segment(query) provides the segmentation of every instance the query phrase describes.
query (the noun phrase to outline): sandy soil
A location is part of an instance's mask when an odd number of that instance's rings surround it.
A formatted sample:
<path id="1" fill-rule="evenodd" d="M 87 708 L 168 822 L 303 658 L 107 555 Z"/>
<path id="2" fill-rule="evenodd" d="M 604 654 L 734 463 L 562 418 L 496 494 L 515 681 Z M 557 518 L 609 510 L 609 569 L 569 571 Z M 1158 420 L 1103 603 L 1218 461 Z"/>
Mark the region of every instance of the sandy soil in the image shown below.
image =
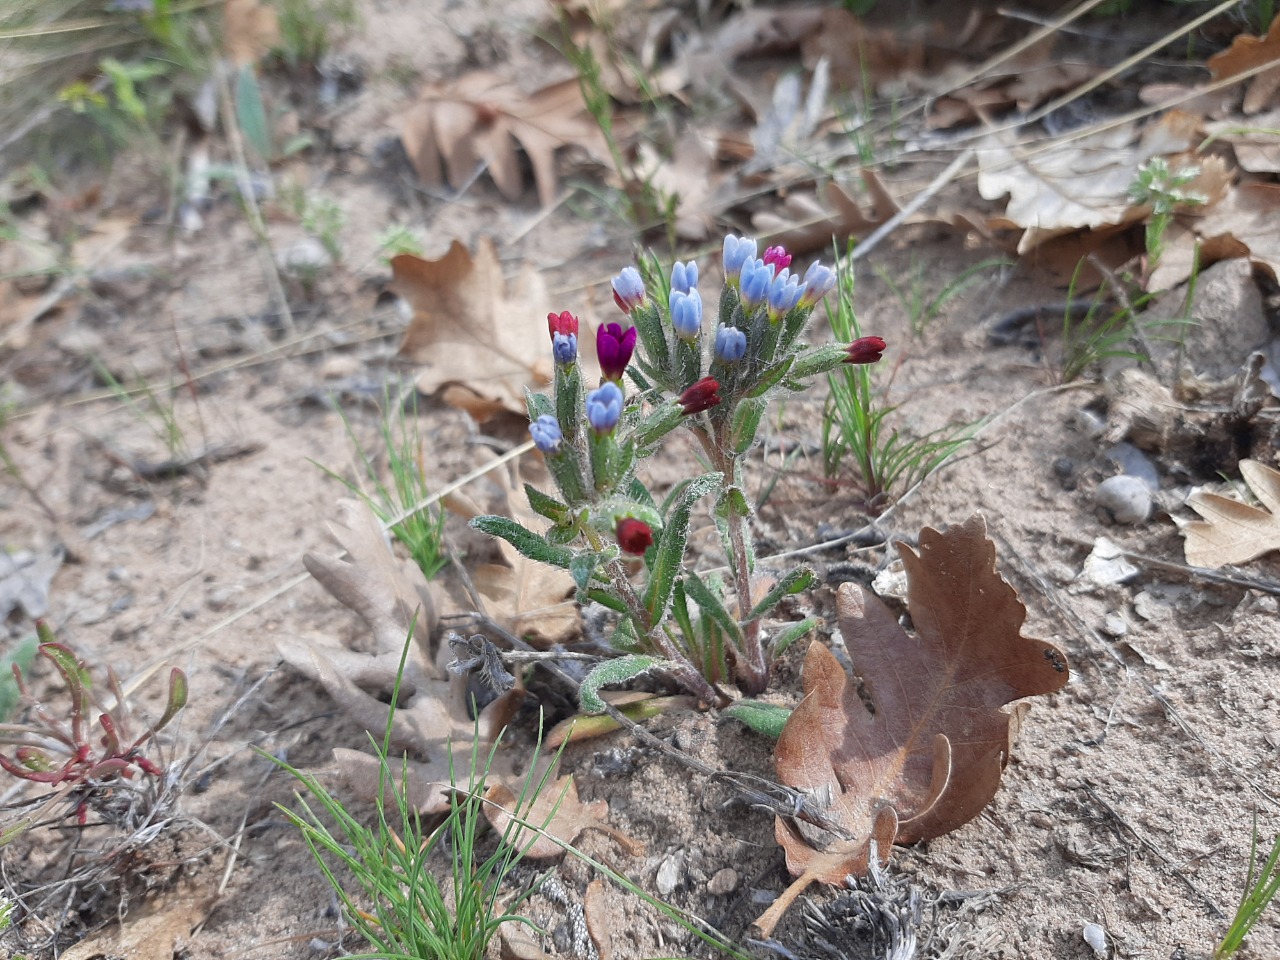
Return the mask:
<path id="1" fill-rule="evenodd" d="M 42 905 L 23 931 L 38 941 L 50 924 L 66 925 L 62 946 L 121 915 L 183 910 L 204 922 L 170 950 L 136 957 L 305 958 L 343 955 L 336 900 L 298 835 L 273 805 L 293 803 L 293 784 L 254 748 L 327 775 L 333 747 L 364 748 L 367 736 L 314 684 L 281 663 L 272 641 L 297 635 L 360 645 L 362 625 L 304 574 L 303 554 L 332 548 L 324 528 L 345 490 L 316 465 L 356 478 L 361 470 L 343 418 L 365 449 L 376 450 L 382 390 L 409 382 L 413 372 L 394 355 L 405 318 L 379 292 L 388 277 L 373 257 L 375 235 L 394 220 L 426 225 L 432 256 L 454 238 L 519 237 L 498 249 L 506 264 L 533 263 L 569 307 L 592 321 L 611 319 L 606 278 L 631 256 L 626 225 L 504 201 L 486 180 L 450 203 L 411 192 L 405 168 L 380 149 L 406 100 L 389 67 L 409 61 L 429 80 L 450 76 L 463 64 L 502 64 L 547 77 L 556 58 L 529 36 L 541 12 L 535 3 L 454 5 L 377 0 L 343 51 L 364 64 L 370 81 L 332 120 L 332 151 L 296 170 L 344 207 L 346 262 L 309 289 L 290 284 L 296 330 L 284 330 L 270 299 L 253 238 L 229 196 L 214 205 L 200 234 L 174 239 L 159 227 L 134 226 L 97 274 L 134 266 L 142 281 L 94 284 L 33 327 L 27 345 L 0 355 L 0 372 L 20 404 L 3 431 L 6 448 L 48 512 L 8 476 L 0 490 L 0 538 L 9 550 L 67 551 L 50 591 L 48 615 L 63 641 L 128 678 L 178 665 L 191 677 L 191 704 L 164 747 L 173 759 L 199 752 L 177 802 L 184 819 L 132 860 L 134 879 Z M 1081 577 L 1085 559 L 1100 535 L 1148 557 L 1181 562 L 1182 540 L 1163 506 L 1148 523 L 1118 528 L 1096 515 L 1092 491 L 1114 469 L 1093 423 L 1116 397 L 1116 379 L 1053 387 L 1052 347 L 988 346 L 985 325 L 1013 307 L 1062 299 L 1027 268 L 1008 269 L 950 302 L 919 340 L 886 283 L 864 262 L 857 297 L 863 328 L 887 338 L 902 422 L 917 431 L 990 417 L 977 442 L 900 502 L 882 524 L 887 535 L 912 541 L 921 529 L 985 515 L 1005 574 L 1030 609 L 1025 634 L 1050 640 L 1071 659 L 1071 684 L 1033 704 L 996 801 L 977 819 L 949 836 L 895 853 L 890 875 L 930 896 L 959 890 L 990 895 L 943 902 L 937 918 L 959 957 L 1089 957 L 1083 926 L 1100 923 L 1116 958 L 1208 958 L 1232 915 L 1243 882 L 1254 812 L 1264 838 L 1280 828 L 1280 625 L 1275 594 L 1188 579 L 1176 571 L 1141 563 L 1127 582 L 1097 587 Z M 612 823 L 647 848 L 632 858 L 605 835 L 584 834 L 582 848 L 741 942 L 752 936 L 748 925 L 789 882 L 770 817 L 623 733 L 570 748 L 565 758 L 584 799 L 606 799 Z M 821 638 L 834 641 L 833 592 L 841 580 L 869 578 L 896 558 L 893 549 L 814 545 L 866 522 L 852 486 L 824 482 L 817 448 L 822 395 L 791 401 L 769 428 L 754 475 L 777 484 L 757 519 L 763 558 L 807 547 L 824 583 L 795 608 L 827 617 Z M 429 485 L 437 489 L 523 440 L 518 423 L 479 427 L 437 398 L 419 403 Z M 770 744 L 731 720 L 686 710 L 650 722 L 659 738 L 713 766 L 772 776 Z M 178 478 L 141 479 L 125 462 L 154 464 L 171 456 L 151 417 L 100 390 L 95 362 L 124 380 L 145 377 L 169 399 L 189 450 L 235 454 Z M 5 881 L 16 888 L 49 881 L 111 840 L 105 827 L 43 827 L 1 851 Z M 870 258 L 874 267 L 900 277 L 922 262 L 929 291 L 993 252 L 950 232 L 908 227 Z M 706 952 L 688 934 L 626 893 L 611 890 L 605 908 L 615 960 Z M 570 857 L 527 907 L 551 955 L 589 959 L 595 948 L 574 935 L 574 917 L 594 871 Z M 1214 474 L 1179 453 L 1152 452 L 1164 505 L 1176 512 L 1188 487 Z M 796 909 L 774 936 L 798 957 L 828 957 Z M 108 190 L 112 217 L 134 218 L 156 198 L 122 179 Z M 795 703 L 802 650 L 779 663 L 770 699 Z M 1273 912 L 1249 939 L 1253 957 L 1280 956 L 1280 916 Z M 674 457 L 652 466 L 657 483 L 674 483 L 688 468 Z M 301 236 L 283 217 L 267 224 L 277 250 Z M 1251 563 L 1249 574 L 1276 583 L 1280 559 Z M 466 565 L 482 548 L 451 520 Z M 835 891 L 811 891 L 829 918 L 843 909 Z M 17 613 L 6 626 L 11 639 L 30 629 Z M 141 700 L 158 714 L 158 683 Z M 859 957 L 851 923 L 839 935 Z M 802 455 L 778 470 L 798 439 Z"/>

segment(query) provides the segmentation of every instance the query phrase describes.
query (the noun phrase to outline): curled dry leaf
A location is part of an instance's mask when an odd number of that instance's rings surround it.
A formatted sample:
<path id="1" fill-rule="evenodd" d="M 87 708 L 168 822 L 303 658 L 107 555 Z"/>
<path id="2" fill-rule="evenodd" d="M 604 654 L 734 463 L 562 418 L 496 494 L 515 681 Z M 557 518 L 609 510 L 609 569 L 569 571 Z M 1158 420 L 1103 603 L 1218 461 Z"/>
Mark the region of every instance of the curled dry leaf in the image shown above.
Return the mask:
<path id="1" fill-rule="evenodd" d="M 1185 542 L 1186 561 L 1193 566 L 1215 568 L 1230 564 L 1245 563 L 1271 551 L 1280 550 L 1280 472 L 1256 460 L 1241 460 L 1239 466 L 1242 475 L 1262 506 L 1254 506 L 1220 495 L 1199 491 L 1192 494 L 1187 502 L 1204 520 L 1188 522 L 1182 526 Z"/>
<path id="2" fill-rule="evenodd" d="M 525 856 L 535 859 L 549 859 L 561 857 L 565 851 L 563 844 L 572 844 L 585 830 L 599 830 L 609 835 L 631 856 L 644 855 L 643 845 L 607 823 L 608 805 L 603 799 L 585 803 L 579 799 L 575 781 L 570 775 L 548 783 L 531 804 L 519 803 L 520 797 L 504 783 L 493 784 L 484 794 L 486 815 L 495 830 L 506 835 L 510 827 L 509 842 L 516 848 L 525 850 Z M 521 827 L 514 824 L 513 815 L 531 826 Z"/>
<path id="3" fill-rule="evenodd" d="M 976 816 L 995 795 L 1022 712 L 1001 709 L 1019 698 L 1056 691 L 1066 683 L 1069 669 L 1061 652 L 1049 644 L 1020 635 L 1026 611 L 1013 588 L 995 571 L 995 550 L 978 514 L 962 525 L 921 532 L 919 553 L 899 546 L 908 579 L 908 601 L 917 636 L 906 635 L 889 609 L 870 591 L 850 583 L 840 587 L 836 608 L 845 641 L 875 713 L 870 712 L 839 662 L 821 643 L 812 644 L 802 673 L 805 697 L 785 725 L 774 755 L 781 781 L 828 802 L 824 812 L 848 834 L 840 837 L 778 817 L 775 831 L 796 881 L 756 923 L 768 934 L 801 890 L 814 881 L 841 884 L 846 876 L 866 874 L 873 839 L 880 857 L 886 860 L 892 843 L 931 839 L 955 829 Z"/>
<path id="4" fill-rule="evenodd" d="M 515 202 L 525 191 L 517 143 L 529 159 L 541 204 L 549 207 L 555 200 L 557 185 L 555 150 L 575 143 L 600 160 L 609 156 L 599 128 L 587 113 L 577 78 L 553 83 L 525 96 L 515 85 L 489 72 L 477 70 L 466 74 L 449 84 L 429 84 L 401 121 L 401 134 L 405 149 L 420 179 L 429 186 L 440 188 L 446 179 L 455 190 L 462 187 L 483 163 L 503 197 Z"/>
<path id="5" fill-rule="evenodd" d="M 346 523 L 330 528 L 347 553 L 347 560 L 337 560 L 312 553 L 303 558 L 308 570 L 333 597 L 357 614 L 368 626 L 375 642 L 372 654 L 290 638 L 276 640 L 281 657 L 305 675 L 320 684 L 346 713 L 378 739 L 385 734 L 404 645 L 412 627 L 413 641 L 405 661 L 392 728 L 392 746 L 427 759 L 410 763 L 409 801 L 424 813 L 447 809 L 445 786 L 451 781 L 450 750 L 457 755 L 456 769 L 466 773 L 476 724 L 468 714 L 466 677 L 450 677 L 436 664 L 429 644 L 436 617 L 427 585 L 417 567 L 397 561 L 374 513 L 366 504 L 343 501 Z M 376 796 L 380 765 L 375 757 L 352 750 L 336 749 L 333 756 L 347 781 L 361 795 Z M 479 718 L 479 732 L 484 742 L 492 742 L 522 701 L 523 689 L 518 685 L 485 707 Z"/>
<path id="6" fill-rule="evenodd" d="M 1247 115 L 1256 114 L 1267 108 L 1280 88 L 1280 15 L 1276 15 L 1265 37 L 1239 35 L 1228 49 L 1210 58 L 1206 64 L 1216 80 L 1232 77 L 1254 68 L 1270 64 L 1274 65 L 1255 76 L 1249 81 L 1243 104 L 1243 112 Z"/>
<path id="7" fill-rule="evenodd" d="M 456 239 L 444 257 L 434 261 L 407 254 L 393 257 L 391 290 L 411 304 L 414 314 L 400 347 L 402 355 L 425 366 L 417 380 L 418 390 L 430 395 L 445 387 L 457 387 L 446 396 L 450 403 L 465 409 L 481 422 L 502 409 L 523 417 L 526 413 L 525 388 L 541 389 L 551 381 L 552 364 L 545 324 L 537 321 L 550 310 L 551 299 L 538 272 L 526 268 L 509 294 L 493 244 L 487 237 L 480 240 L 474 256 Z"/>

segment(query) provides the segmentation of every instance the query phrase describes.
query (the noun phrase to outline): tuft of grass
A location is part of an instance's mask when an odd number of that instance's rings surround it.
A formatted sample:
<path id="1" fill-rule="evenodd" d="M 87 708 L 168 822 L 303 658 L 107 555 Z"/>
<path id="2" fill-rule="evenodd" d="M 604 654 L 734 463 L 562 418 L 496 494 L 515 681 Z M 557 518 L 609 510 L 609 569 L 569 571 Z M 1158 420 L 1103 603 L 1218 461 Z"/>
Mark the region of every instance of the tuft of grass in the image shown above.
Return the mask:
<path id="1" fill-rule="evenodd" d="M 96 374 L 108 388 L 112 395 L 130 410 L 164 444 L 172 459 L 180 459 L 190 454 L 190 448 L 184 431 L 178 420 L 174 401 L 160 396 L 147 381 L 142 380 L 137 387 L 129 388 L 123 385 L 98 358 L 93 357 L 91 361 Z"/>
<path id="2" fill-rule="evenodd" d="M 1234 918 L 1227 932 L 1214 951 L 1215 960 L 1224 960 L 1234 955 L 1264 912 L 1280 893 L 1280 833 L 1276 836 L 1266 860 L 1258 870 L 1258 845 L 1259 837 L 1257 819 L 1255 811 L 1250 849 L 1249 863 L 1244 890 Z"/>
<path id="3" fill-rule="evenodd" d="M 969 267 L 953 278 L 933 298 L 927 298 L 926 287 L 925 265 L 913 256 L 906 290 L 884 267 L 876 267 L 876 273 L 888 286 L 908 314 L 913 339 L 921 340 L 930 324 L 941 312 L 947 303 L 978 282 L 985 271 L 1012 266 L 1011 261 L 1001 257 L 991 258 Z"/>
<path id="4" fill-rule="evenodd" d="M 842 365 L 828 374 L 829 393 L 822 421 L 822 451 L 824 470 L 828 477 L 836 475 L 849 460 L 857 471 L 868 509 L 883 510 L 893 489 L 903 486 L 911 487 L 933 471 L 971 440 L 979 425 L 975 423 L 914 436 L 900 431 L 892 425 L 896 407 L 884 404 L 883 391 L 877 387 L 873 370 L 877 365 L 862 364 Z M 853 305 L 855 283 L 852 262 L 836 253 L 837 282 L 836 309 L 827 306 L 828 319 L 837 340 L 851 342 L 863 335 Z"/>
<path id="5" fill-rule="evenodd" d="M 430 491 L 424 474 L 424 442 L 419 432 L 415 406 L 412 423 L 400 405 L 393 403 L 390 396 L 384 396 L 384 412 L 380 426 L 380 435 L 387 458 L 387 467 L 391 477 L 390 486 L 383 480 L 373 458 L 361 445 L 344 413 L 340 411 L 346 431 L 358 453 L 372 492 L 318 463 L 320 469 L 343 484 L 353 494 L 369 505 L 384 524 L 408 513 L 390 527 L 391 534 L 402 543 L 427 579 L 433 578 L 448 562 L 443 542 L 445 515 L 435 508 L 413 509 L 430 497 Z"/>
<path id="6" fill-rule="evenodd" d="M 315 66 L 332 47 L 334 28 L 351 28 L 359 22 L 356 0 L 276 0 L 280 37 L 276 52 L 284 63 L 292 70 L 304 66 Z"/>

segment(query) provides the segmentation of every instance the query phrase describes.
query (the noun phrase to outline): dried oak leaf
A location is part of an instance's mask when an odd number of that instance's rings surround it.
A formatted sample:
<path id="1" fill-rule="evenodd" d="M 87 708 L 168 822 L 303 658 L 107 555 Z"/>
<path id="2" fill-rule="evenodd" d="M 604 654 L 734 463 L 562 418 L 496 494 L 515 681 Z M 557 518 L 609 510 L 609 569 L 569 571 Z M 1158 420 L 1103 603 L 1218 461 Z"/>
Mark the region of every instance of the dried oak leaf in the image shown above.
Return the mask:
<path id="1" fill-rule="evenodd" d="M 1243 256 L 1266 268 L 1273 277 L 1280 276 L 1280 232 L 1274 227 L 1280 214 L 1280 185 L 1262 182 L 1245 182 L 1229 189 L 1224 199 L 1200 215 L 1193 215 L 1170 229 L 1165 242 L 1165 249 L 1148 282 L 1148 289 L 1171 289 L 1190 277 L 1197 261 L 1201 269 L 1219 260 Z"/>
<path id="2" fill-rule="evenodd" d="M 871 212 L 867 214 L 856 199 L 833 180 L 827 185 L 824 204 L 814 195 L 795 193 L 788 195 L 783 204 L 783 214 L 764 210 L 753 217 L 752 224 L 757 233 L 769 235 L 771 243 L 780 244 L 794 254 L 802 254 L 830 247 L 833 235 L 841 241 L 849 237 L 864 238 L 899 211 L 898 205 L 874 171 L 864 168 L 861 175 L 871 201 Z"/>
<path id="3" fill-rule="evenodd" d="M 1187 502 L 1204 520 L 1188 522 L 1182 526 L 1185 542 L 1186 562 L 1192 566 L 1215 568 L 1230 564 L 1245 563 L 1271 551 L 1280 550 L 1280 473 L 1258 461 L 1245 459 L 1239 462 L 1240 472 L 1262 506 L 1254 506 L 1220 495 L 1199 491 L 1192 494 Z"/>
<path id="4" fill-rule="evenodd" d="M 482 236 L 474 256 L 456 239 L 442 259 L 428 260 L 406 253 L 392 258 L 393 277 L 390 289 L 411 304 L 414 313 L 400 346 L 400 353 L 425 367 L 417 378 L 417 389 L 428 395 L 444 388 L 446 401 L 467 411 L 480 422 L 503 410 L 525 417 L 525 388 L 540 389 L 550 383 L 552 364 L 545 326 L 537 320 L 549 312 L 551 299 L 538 272 L 526 267 L 509 293 L 492 241 Z"/>
<path id="5" fill-rule="evenodd" d="M 906 635 L 889 609 L 869 589 L 843 584 L 836 600 L 842 634 L 875 712 L 871 713 L 837 659 L 820 642 L 811 645 L 803 671 L 804 698 L 785 726 L 774 753 L 781 781 L 830 802 L 824 812 L 849 835 L 843 838 L 777 817 L 775 833 L 796 881 L 756 923 L 768 934 L 800 891 L 815 880 L 840 885 L 846 876 L 866 874 L 872 839 L 882 860 L 892 845 L 945 835 L 975 817 L 996 793 L 1022 711 L 1001 709 L 1012 701 L 1061 689 L 1068 679 L 1067 661 L 1054 646 L 1020 635 L 1026 611 L 1013 588 L 995 571 L 995 550 L 981 515 L 941 532 L 927 528 L 921 532 L 919 554 L 900 544 L 916 637 Z"/>
<path id="6" fill-rule="evenodd" d="M 493 784 L 485 793 L 485 815 L 496 831 L 505 834 L 511 827 L 510 844 L 524 851 L 524 856 L 535 859 L 553 859 L 565 854 L 564 844 L 572 844 L 580 834 L 589 829 L 602 831 L 610 836 L 631 856 L 643 855 L 645 846 L 607 823 L 608 803 L 602 798 L 585 804 L 579 799 L 575 780 L 570 776 L 565 776 L 547 784 L 532 803 L 519 803 L 519 796 L 506 784 Z M 513 814 L 531 826 L 520 827 L 513 824 Z"/>
<path id="7" fill-rule="evenodd" d="M 604 161 L 609 155 L 599 128 L 587 112 L 577 78 L 552 83 L 526 96 L 517 86 L 487 71 L 476 70 L 446 84 L 429 84 L 401 120 L 401 138 L 418 177 L 429 186 L 440 188 L 446 179 L 454 189 L 462 188 L 482 162 L 502 195 L 511 202 L 520 199 L 525 187 L 517 145 L 523 148 L 532 168 L 539 199 L 545 208 L 555 201 L 557 185 L 555 150 L 575 143 L 593 156 Z"/>
<path id="8" fill-rule="evenodd" d="M 1280 90 L 1280 15 L 1276 15 L 1265 37 L 1257 37 L 1245 34 L 1237 36 L 1230 47 L 1210 58 L 1206 64 L 1216 80 L 1232 77 L 1254 68 L 1268 64 L 1274 64 L 1271 68 L 1263 71 L 1252 78 L 1243 101 L 1243 112 L 1247 115 L 1256 114 L 1267 108 L 1276 92 Z"/>
<path id="9" fill-rule="evenodd" d="M 345 525 L 332 525 L 332 533 L 348 554 L 344 561 L 309 552 L 303 561 L 313 576 L 333 597 L 357 614 L 368 625 L 375 645 L 372 654 L 293 638 L 277 639 L 277 649 L 287 662 L 322 686 L 346 713 L 377 738 L 385 733 L 404 644 L 412 629 L 413 642 L 405 661 L 392 728 L 392 745 L 427 759 L 409 763 L 410 782 L 406 786 L 409 802 L 426 814 L 447 809 L 451 750 L 457 750 L 458 769 L 465 771 L 476 725 L 467 712 L 467 678 L 448 676 L 429 647 L 436 616 L 427 585 L 416 565 L 402 564 L 395 557 L 372 510 L 364 504 L 344 500 Z M 380 772 L 377 757 L 338 747 L 333 755 L 344 778 L 361 796 L 376 796 Z M 519 706 L 524 691 L 518 686 L 490 703 L 479 716 L 481 738 L 491 742 Z M 499 753 L 495 775 L 500 775 L 505 755 Z"/>

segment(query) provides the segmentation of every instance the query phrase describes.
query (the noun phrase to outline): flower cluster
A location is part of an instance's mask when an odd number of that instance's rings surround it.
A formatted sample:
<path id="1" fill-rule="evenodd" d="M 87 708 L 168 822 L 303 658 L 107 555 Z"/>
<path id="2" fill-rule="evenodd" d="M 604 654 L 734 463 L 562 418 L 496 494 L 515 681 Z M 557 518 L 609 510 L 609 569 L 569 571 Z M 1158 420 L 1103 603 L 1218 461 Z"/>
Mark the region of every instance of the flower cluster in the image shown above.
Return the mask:
<path id="1" fill-rule="evenodd" d="M 552 394 L 529 394 L 530 436 L 547 463 L 559 497 L 530 489 L 530 505 L 554 523 L 548 534 L 538 535 L 502 518 L 478 518 L 476 525 L 505 538 L 527 555 L 570 569 L 582 600 L 599 600 L 620 612 L 619 643 L 629 651 L 660 656 L 683 684 L 708 701 L 716 699 L 712 678 L 732 673 L 743 692 L 760 692 L 768 679 L 768 658 L 760 632 L 760 612 L 717 641 L 721 666 L 699 660 L 672 640 L 669 605 L 673 594 L 707 611 L 708 587 L 695 577 L 678 588 L 693 501 L 718 489 L 718 523 L 737 598 L 752 597 L 749 507 L 743 495 L 742 458 L 753 446 L 767 401 L 778 392 L 799 390 L 842 363 L 871 363 L 880 360 L 887 344 L 873 335 L 846 344 L 806 345 L 801 337 L 816 306 L 837 284 L 836 271 L 815 261 L 801 273 L 783 246 L 768 246 L 760 256 L 755 239 L 728 235 L 721 255 L 724 279 L 715 308 L 705 303 L 696 261 L 677 262 L 665 273 L 652 258 L 621 270 L 611 281 L 613 298 L 624 319 L 599 324 L 594 335 L 600 382 L 586 384 L 580 348 L 581 324 L 568 310 L 547 317 L 555 375 Z M 657 451 L 667 436 L 681 427 L 694 432 L 711 472 L 692 480 L 661 509 L 635 475 L 636 463 Z M 642 596 L 630 585 L 623 557 L 644 557 L 651 577 L 660 577 Z M 678 632 L 688 633 L 686 614 Z"/>

